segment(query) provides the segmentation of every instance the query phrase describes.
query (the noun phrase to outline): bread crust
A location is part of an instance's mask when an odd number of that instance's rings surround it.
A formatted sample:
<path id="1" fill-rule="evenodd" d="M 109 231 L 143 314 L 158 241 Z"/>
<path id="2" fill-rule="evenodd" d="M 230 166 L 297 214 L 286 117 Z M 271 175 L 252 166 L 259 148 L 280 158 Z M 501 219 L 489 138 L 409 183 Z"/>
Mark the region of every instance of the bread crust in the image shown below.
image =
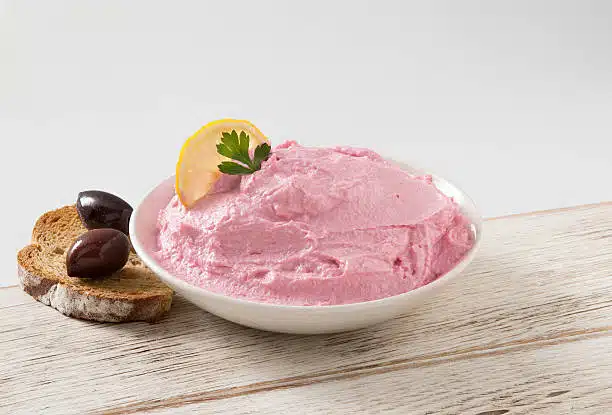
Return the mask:
<path id="1" fill-rule="evenodd" d="M 32 238 L 33 243 L 20 250 L 17 256 L 19 283 L 23 290 L 37 300 L 70 317 L 101 322 L 157 321 L 170 310 L 173 292 L 154 275 L 140 260 L 135 253 L 130 253 L 130 257 L 124 269 L 103 280 L 72 278 L 67 275 L 65 267 L 65 255 L 72 240 L 87 230 L 81 225 L 75 206 L 68 206 L 41 215 L 34 228 Z"/>

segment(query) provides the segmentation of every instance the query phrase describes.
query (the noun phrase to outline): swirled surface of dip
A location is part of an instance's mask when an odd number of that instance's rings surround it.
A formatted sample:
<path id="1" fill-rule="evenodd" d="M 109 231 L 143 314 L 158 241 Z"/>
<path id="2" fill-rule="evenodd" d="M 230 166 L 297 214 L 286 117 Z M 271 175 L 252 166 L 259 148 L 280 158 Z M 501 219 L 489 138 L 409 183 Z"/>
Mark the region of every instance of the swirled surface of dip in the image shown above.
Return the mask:
<path id="1" fill-rule="evenodd" d="M 455 202 L 440 192 L 432 183 L 431 177 L 414 177 L 370 150 L 347 148 L 309 148 L 287 141 L 275 149 L 259 171 L 247 176 L 223 176 L 212 193 L 188 211 L 174 196 L 158 218 L 158 259 L 165 268 L 189 283 L 223 295 L 261 302 L 294 305 L 334 305 L 374 300 L 403 293 L 427 284 L 447 272 L 461 259 L 474 243 L 468 221 L 460 212 Z"/>

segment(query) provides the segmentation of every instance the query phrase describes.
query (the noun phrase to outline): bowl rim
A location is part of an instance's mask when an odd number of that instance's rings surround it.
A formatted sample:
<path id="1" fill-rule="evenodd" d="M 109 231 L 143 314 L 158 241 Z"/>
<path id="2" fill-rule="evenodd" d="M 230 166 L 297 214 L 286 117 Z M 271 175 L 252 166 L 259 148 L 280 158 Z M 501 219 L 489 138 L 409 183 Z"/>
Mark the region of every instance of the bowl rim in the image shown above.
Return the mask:
<path id="1" fill-rule="evenodd" d="M 143 210 L 145 203 L 152 193 L 162 186 L 170 182 L 174 183 L 174 174 L 168 177 L 149 190 L 133 211 L 129 226 L 130 238 L 135 251 L 150 269 L 163 280 L 170 281 L 169 285 L 176 285 L 199 296 L 210 297 L 217 300 L 229 302 L 239 306 L 253 306 L 274 309 L 282 309 L 294 311 L 307 311 L 318 312 L 327 311 L 338 312 L 362 310 L 370 307 L 375 308 L 385 303 L 422 295 L 432 290 L 439 288 L 458 276 L 472 262 L 482 243 L 482 227 L 483 219 L 474 202 L 464 191 L 446 179 L 432 172 L 423 170 L 408 163 L 392 160 L 400 165 L 403 169 L 410 168 L 419 174 L 432 176 L 435 182 L 442 182 L 450 186 L 461 194 L 465 201 L 459 205 L 460 209 L 465 212 L 464 206 L 469 206 L 472 212 L 468 217 L 474 238 L 474 244 L 461 260 L 445 273 L 430 283 L 406 292 L 373 300 L 342 304 L 326 305 L 299 305 L 268 303 L 233 297 L 214 292 L 191 284 L 179 278 L 159 264 L 152 255 L 148 253 L 136 231 L 136 219 Z"/>

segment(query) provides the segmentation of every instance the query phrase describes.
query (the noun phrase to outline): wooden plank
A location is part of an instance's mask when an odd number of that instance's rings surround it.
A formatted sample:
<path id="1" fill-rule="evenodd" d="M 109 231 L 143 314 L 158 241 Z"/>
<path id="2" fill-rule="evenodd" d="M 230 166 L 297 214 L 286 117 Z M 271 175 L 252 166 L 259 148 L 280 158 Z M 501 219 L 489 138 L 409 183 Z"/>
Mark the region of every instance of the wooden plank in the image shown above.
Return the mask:
<path id="1" fill-rule="evenodd" d="M 32 298 L 19 289 L 18 286 L 12 286 L 10 287 L 0 287 L 0 310 L 4 308 L 21 305 L 32 306 Z M 2 323 L 0 321 L 0 328 Z"/>
<path id="2" fill-rule="evenodd" d="M 92 323 L 69 319 L 23 295 L 18 288 L 7 289 L 10 299 L 1 299 L 0 305 L 0 412 L 34 412 L 81 413 L 94 410 L 128 412 L 184 405 L 211 396 L 222 396 L 233 388 L 255 390 L 268 383 L 279 386 L 358 373 L 376 373 L 383 368 L 401 367 L 408 362 L 446 359 L 526 344 L 607 332 L 612 324 L 612 205 L 601 205 L 529 216 L 512 217 L 486 222 L 483 250 L 465 275 L 413 313 L 378 326 L 350 333 L 310 337 L 273 334 L 245 328 L 221 320 L 177 299 L 169 316 L 159 324 L 138 323 L 118 325 Z"/>
<path id="3" fill-rule="evenodd" d="M 402 368 L 394 367 L 385 372 L 368 376 L 356 376 L 295 387 L 283 387 L 258 393 L 247 394 L 162 410 L 160 414 L 180 414 L 197 413 L 247 415 L 256 414 L 326 414 L 332 412 L 342 414 L 375 414 L 382 413 L 408 415 L 444 414 L 513 415 L 550 414 L 558 415 L 563 414 L 600 415 L 609 413 L 612 406 L 612 333 L 608 332 L 606 336 L 596 336 L 581 341 L 497 351 L 474 358 L 453 360 L 441 363 L 433 361 Z"/>
<path id="4" fill-rule="evenodd" d="M 489 221 L 516 217 L 535 216 L 544 215 L 569 211 L 575 211 L 585 209 L 589 209 L 593 207 L 597 207 L 612 206 L 612 201 L 601 201 L 603 202 L 571 206 L 556 208 L 525 212 L 510 214 L 494 217 L 489 217 L 484 220 Z"/>

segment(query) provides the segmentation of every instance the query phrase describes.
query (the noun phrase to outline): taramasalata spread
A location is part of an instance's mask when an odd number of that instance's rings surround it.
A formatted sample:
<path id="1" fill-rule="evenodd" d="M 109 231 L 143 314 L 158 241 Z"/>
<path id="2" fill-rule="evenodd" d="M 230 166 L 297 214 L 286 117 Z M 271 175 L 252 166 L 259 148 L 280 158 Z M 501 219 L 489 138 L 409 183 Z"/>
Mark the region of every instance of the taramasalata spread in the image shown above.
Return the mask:
<path id="1" fill-rule="evenodd" d="M 473 245 L 473 235 L 467 219 L 462 215 L 456 203 L 438 190 L 429 176 L 415 177 L 370 150 L 347 148 L 309 148 L 290 141 L 275 148 L 260 169 L 249 175 L 222 175 L 211 192 L 187 210 L 175 195 L 158 217 L 158 259 L 165 268 L 189 283 L 223 295 L 260 302 L 293 305 L 335 305 L 373 300 L 400 294 L 430 283 L 451 269 Z"/>

